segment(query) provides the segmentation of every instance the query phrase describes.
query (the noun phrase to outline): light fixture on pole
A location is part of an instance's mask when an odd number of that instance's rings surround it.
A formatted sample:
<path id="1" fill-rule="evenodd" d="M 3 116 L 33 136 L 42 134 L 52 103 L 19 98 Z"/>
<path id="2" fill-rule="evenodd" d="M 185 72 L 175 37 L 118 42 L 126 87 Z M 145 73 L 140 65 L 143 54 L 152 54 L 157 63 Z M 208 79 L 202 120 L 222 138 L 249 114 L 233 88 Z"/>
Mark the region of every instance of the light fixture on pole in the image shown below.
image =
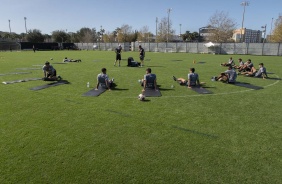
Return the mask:
<path id="1" fill-rule="evenodd" d="M 167 43 L 169 40 L 170 26 L 170 20 L 169 16 L 170 18 L 170 13 L 172 10 L 172 8 L 170 8 L 167 10 L 168 16 L 168 22 L 167 20 L 168 24 L 168 26 L 167 30 L 168 28 L 167 33 Z"/>
<path id="2" fill-rule="evenodd" d="M 242 36 L 242 32 L 244 24 L 245 9 L 246 6 L 249 6 L 249 2 L 245 1 L 241 3 L 241 6 L 245 7 L 244 8 L 243 12 L 242 23 L 240 37 L 240 42 L 242 42 L 243 41 Z"/>

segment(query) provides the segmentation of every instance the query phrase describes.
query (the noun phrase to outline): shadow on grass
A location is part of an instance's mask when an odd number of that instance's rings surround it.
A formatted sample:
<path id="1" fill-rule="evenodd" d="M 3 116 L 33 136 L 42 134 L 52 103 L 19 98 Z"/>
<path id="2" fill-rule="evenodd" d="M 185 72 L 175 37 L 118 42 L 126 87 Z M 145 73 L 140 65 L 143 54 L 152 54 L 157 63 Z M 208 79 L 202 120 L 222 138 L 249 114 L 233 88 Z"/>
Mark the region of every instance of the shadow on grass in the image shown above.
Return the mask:
<path id="1" fill-rule="evenodd" d="M 131 115 L 121 112 L 108 109 L 109 110 L 105 110 L 111 113 L 117 114 L 120 115 L 127 117 L 130 117 Z"/>
<path id="2" fill-rule="evenodd" d="M 219 138 L 219 136 L 215 135 L 208 134 L 200 132 L 197 131 L 184 128 L 173 125 L 172 128 L 180 130 L 191 133 L 206 137 L 212 138 L 215 139 Z"/>
<path id="3" fill-rule="evenodd" d="M 170 60 L 173 61 L 184 61 L 182 60 Z"/>

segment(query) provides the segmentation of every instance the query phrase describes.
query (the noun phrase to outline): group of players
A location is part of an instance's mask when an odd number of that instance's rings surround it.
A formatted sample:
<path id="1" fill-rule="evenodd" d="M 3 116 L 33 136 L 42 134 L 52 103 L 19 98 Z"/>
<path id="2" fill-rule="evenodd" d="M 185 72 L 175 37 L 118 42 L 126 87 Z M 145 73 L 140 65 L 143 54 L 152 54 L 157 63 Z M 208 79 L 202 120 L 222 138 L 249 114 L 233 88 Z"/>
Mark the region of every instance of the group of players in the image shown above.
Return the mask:
<path id="1" fill-rule="evenodd" d="M 236 81 L 237 75 L 245 75 L 251 77 L 262 78 L 264 79 L 268 77 L 267 75 L 266 68 L 265 68 L 263 63 L 259 63 L 259 69 L 256 69 L 254 65 L 251 60 L 252 59 L 249 59 L 244 63 L 240 57 L 238 60 L 238 65 L 235 64 L 233 59 L 231 56 L 227 63 L 222 63 L 221 66 L 227 66 L 228 68 L 228 70 L 227 70 L 219 75 L 219 76 L 213 78 L 217 81 L 221 81 L 229 83 L 235 83 Z M 235 71 L 237 68 L 238 72 Z"/>
<path id="2" fill-rule="evenodd" d="M 225 72 L 220 73 L 220 75 L 213 77 L 212 80 L 225 82 L 228 83 L 235 83 L 236 81 L 237 75 L 244 75 L 252 77 L 267 78 L 266 68 L 265 68 L 263 63 L 259 63 L 259 69 L 257 70 L 251 60 L 249 59 L 244 63 L 240 57 L 238 60 L 238 65 L 235 64 L 233 59 L 231 56 L 228 62 L 219 65 L 229 67 Z M 173 75 L 173 80 L 177 81 L 181 85 L 185 85 L 189 88 L 196 86 L 201 86 L 199 79 L 199 75 L 195 72 L 195 68 L 190 68 L 187 79 L 183 78 L 177 78 Z M 139 80 L 139 81 L 143 87 L 143 92 L 148 88 L 157 90 L 157 79 L 156 75 L 151 73 L 151 68 L 147 68 L 143 79 Z M 97 75 L 97 80 L 96 91 L 100 87 L 110 90 L 113 85 L 114 79 L 109 79 L 106 68 L 102 68 L 101 73 Z M 43 67 L 44 76 L 43 80 L 59 80 L 63 79 L 60 76 L 56 77 L 56 71 L 52 65 L 47 61 Z M 117 61 L 119 67 L 120 65 L 122 48 L 120 44 L 115 50 L 116 55 L 116 59 L 113 66 L 116 66 Z M 139 49 L 140 66 L 144 66 L 144 60 L 145 54 L 144 50 L 140 44 Z M 238 72 L 235 72 L 237 68 Z"/>

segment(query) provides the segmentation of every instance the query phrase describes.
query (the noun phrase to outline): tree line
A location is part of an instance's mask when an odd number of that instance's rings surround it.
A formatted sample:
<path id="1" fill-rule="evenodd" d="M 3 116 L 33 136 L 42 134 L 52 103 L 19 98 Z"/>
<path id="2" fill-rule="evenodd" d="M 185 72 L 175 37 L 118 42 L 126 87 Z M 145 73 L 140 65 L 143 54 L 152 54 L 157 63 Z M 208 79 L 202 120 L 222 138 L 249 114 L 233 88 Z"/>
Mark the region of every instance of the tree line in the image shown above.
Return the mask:
<path id="1" fill-rule="evenodd" d="M 178 39 L 176 40 L 175 29 L 170 29 L 172 26 L 172 21 L 164 17 L 157 25 L 156 31 L 155 35 L 149 31 L 148 26 L 144 26 L 139 30 L 133 30 L 131 25 L 124 24 L 113 31 L 105 31 L 101 25 L 100 29 L 84 27 L 79 30 L 75 32 L 68 32 L 64 30 L 57 30 L 53 31 L 51 35 L 47 34 L 42 34 L 40 30 L 36 29 L 28 30 L 28 32 L 19 34 L 6 32 L 0 32 L 0 38 L 6 38 L 15 39 L 21 41 L 27 41 L 36 43 L 43 42 L 70 42 L 79 43 L 112 42 L 116 42 L 120 43 L 125 42 L 133 42 L 137 41 L 142 42 L 164 42 L 169 41 L 171 42 L 176 41 L 193 42 L 201 40 L 201 35 L 197 32 L 191 32 L 187 30 L 182 35 L 177 35 Z M 233 32 L 236 28 L 237 24 L 234 20 L 229 17 L 228 13 L 222 11 L 220 12 L 216 11 L 210 18 L 206 27 L 212 27 L 209 33 L 211 33 L 208 41 L 225 43 L 223 42 L 234 42 L 232 39 Z M 282 42 L 282 17 L 280 16 L 275 22 L 275 26 L 272 32 L 268 41 L 271 42 Z"/>

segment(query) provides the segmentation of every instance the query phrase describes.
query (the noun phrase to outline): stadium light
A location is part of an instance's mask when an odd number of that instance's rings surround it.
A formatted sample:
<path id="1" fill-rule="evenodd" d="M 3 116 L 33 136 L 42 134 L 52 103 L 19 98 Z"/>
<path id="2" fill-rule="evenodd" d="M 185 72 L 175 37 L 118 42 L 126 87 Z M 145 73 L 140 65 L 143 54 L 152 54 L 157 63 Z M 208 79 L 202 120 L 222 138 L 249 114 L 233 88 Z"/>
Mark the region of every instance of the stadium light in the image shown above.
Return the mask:
<path id="1" fill-rule="evenodd" d="M 169 35 L 170 29 L 169 22 L 170 18 L 169 20 L 170 14 L 170 13 L 172 10 L 172 8 L 170 8 L 167 10 L 168 16 L 168 24 L 167 37 L 167 44 L 169 39 Z"/>
<path id="2" fill-rule="evenodd" d="M 245 7 L 248 6 L 249 6 L 249 2 L 247 1 L 245 1 L 241 3 L 241 7 L 242 5 L 244 7 L 242 20 L 242 24 L 240 38 L 240 42 L 242 42 L 242 32 L 244 24 Z"/>
<path id="3" fill-rule="evenodd" d="M 9 23 L 9 27 L 10 33 L 11 35 L 11 28 L 10 23 L 10 19 L 8 21 Z"/>
<path id="4" fill-rule="evenodd" d="M 26 35 L 27 33 L 27 31 L 26 20 L 28 18 L 24 17 L 25 23 Z"/>

